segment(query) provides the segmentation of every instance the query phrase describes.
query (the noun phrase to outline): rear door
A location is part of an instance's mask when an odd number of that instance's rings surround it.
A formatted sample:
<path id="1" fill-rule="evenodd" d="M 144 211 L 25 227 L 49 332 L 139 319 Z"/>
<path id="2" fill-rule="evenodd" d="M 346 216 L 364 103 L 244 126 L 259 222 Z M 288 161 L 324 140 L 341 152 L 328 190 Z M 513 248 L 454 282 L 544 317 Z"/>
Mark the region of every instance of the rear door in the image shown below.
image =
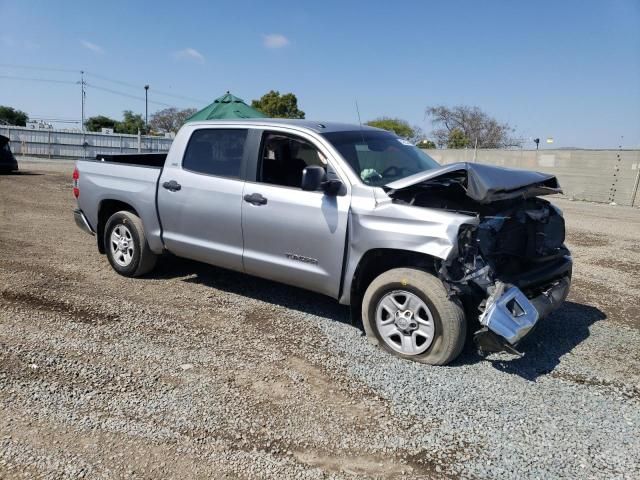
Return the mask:
<path id="1" fill-rule="evenodd" d="M 247 179 L 254 173 L 254 181 L 246 181 L 242 206 L 242 224 L 244 236 L 244 266 L 247 273 L 298 286 L 336 297 L 339 291 L 350 201 L 349 188 L 346 184 L 343 192 L 336 196 L 328 195 L 321 191 L 303 191 L 300 187 L 302 171 L 307 165 L 319 165 L 333 173 L 327 152 L 310 137 L 275 131 L 264 131 L 262 137 L 257 165 L 253 172 L 249 171 Z"/>
<path id="2" fill-rule="evenodd" d="M 245 148 L 248 132 L 246 128 L 230 128 L 200 128 L 193 131 L 188 141 L 181 164 L 163 170 L 158 189 L 158 209 L 163 231 L 163 238 L 166 248 L 176 255 L 235 270 L 242 270 L 242 257 L 243 243 L 241 219 Z"/>

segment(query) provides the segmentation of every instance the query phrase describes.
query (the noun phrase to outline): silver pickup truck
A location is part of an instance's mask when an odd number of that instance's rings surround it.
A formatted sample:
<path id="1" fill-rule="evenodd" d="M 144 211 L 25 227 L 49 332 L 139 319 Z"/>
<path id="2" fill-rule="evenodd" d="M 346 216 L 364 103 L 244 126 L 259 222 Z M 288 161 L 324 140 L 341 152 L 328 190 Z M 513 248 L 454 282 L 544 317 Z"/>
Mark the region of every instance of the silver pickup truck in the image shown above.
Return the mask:
<path id="1" fill-rule="evenodd" d="M 269 119 L 193 122 L 182 127 L 167 154 L 97 156 L 95 160 L 78 160 L 73 176 L 78 208 L 73 212 L 77 225 L 97 237 L 97 246 L 120 275 L 137 276 L 149 273 L 164 252 L 319 292 L 351 307 L 353 319 L 362 321 L 368 339 L 400 357 L 431 364 L 447 364 L 458 356 L 470 331 L 481 351 L 514 350 L 520 340 L 544 317 L 563 303 L 569 290 L 572 267 L 571 255 L 564 245 L 564 222 L 561 211 L 539 196 L 561 192 L 555 176 L 472 163 L 439 164 L 415 146 L 387 131 L 355 125 Z"/>

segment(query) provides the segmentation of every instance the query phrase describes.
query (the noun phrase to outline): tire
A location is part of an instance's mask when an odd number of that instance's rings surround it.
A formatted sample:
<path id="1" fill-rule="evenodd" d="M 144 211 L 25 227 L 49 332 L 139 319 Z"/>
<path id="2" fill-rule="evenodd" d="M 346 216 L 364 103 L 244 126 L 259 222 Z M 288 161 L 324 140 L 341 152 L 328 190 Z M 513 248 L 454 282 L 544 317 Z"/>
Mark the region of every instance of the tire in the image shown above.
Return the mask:
<path id="1" fill-rule="evenodd" d="M 364 329 L 370 342 L 378 345 L 396 356 L 410 360 L 433 365 L 446 365 L 455 359 L 461 352 L 465 344 L 467 327 L 464 311 L 460 303 L 449 298 L 443 284 L 439 279 L 424 271 L 410 268 L 397 268 L 385 272 L 375 278 L 365 291 L 362 304 L 362 316 Z"/>
<path id="2" fill-rule="evenodd" d="M 120 211 L 113 214 L 107 221 L 104 231 L 104 241 L 105 251 L 109 261 L 114 270 L 121 275 L 128 277 L 138 277 L 150 272 L 155 266 L 158 256 L 151 251 L 147 242 L 142 223 L 139 217 L 128 211 Z M 123 243 L 116 243 L 116 237 L 123 238 Z"/>

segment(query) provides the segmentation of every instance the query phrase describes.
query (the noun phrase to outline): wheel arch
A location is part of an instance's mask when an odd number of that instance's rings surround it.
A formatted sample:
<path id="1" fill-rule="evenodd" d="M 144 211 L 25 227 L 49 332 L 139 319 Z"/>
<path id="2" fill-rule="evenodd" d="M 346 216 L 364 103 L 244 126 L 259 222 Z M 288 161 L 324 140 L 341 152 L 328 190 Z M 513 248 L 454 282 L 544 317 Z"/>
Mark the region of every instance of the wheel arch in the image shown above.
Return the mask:
<path id="1" fill-rule="evenodd" d="M 391 269 L 407 267 L 421 269 L 429 272 L 435 275 L 437 273 L 441 259 L 431 255 L 419 252 L 400 249 L 382 248 L 370 249 L 362 255 L 355 270 L 351 280 L 350 291 L 350 304 L 353 315 L 358 315 L 362 298 L 366 289 L 377 276 Z"/>
<path id="2" fill-rule="evenodd" d="M 115 213 L 119 211 L 127 211 L 134 214 L 139 217 L 138 213 L 133 206 L 123 201 L 112 199 L 105 199 L 100 202 L 98 210 L 98 219 L 96 233 L 98 249 L 101 254 L 105 254 L 104 235 L 104 229 L 109 218 Z"/>

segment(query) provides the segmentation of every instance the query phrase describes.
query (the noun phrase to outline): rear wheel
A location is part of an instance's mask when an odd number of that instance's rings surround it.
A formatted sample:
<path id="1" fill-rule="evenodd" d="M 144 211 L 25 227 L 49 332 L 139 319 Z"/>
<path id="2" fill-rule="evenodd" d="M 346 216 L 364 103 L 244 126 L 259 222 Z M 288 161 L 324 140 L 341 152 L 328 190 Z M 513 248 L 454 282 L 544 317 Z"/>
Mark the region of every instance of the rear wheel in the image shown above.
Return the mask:
<path id="1" fill-rule="evenodd" d="M 466 332 L 466 321 L 462 306 L 456 301 L 449 298 L 442 282 L 425 271 L 408 268 L 399 268 L 387 271 L 377 277 L 369 286 L 364 294 L 362 308 L 363 323 L 368 337 L 372 342 L 381 346 L 386 350 L 400 357 L 420 362 L 436 365 L 444 365 L 455 359 L 461 352 L 465 342 Z"/>
<path id="2" fill-rule="evenodd" d="M 158 257 L 149 248 L 140 218 L 128 211 L 119 211 L 112 215 L 107 221 L 104 232 L 104 240 L 105 250 L 110 263 L 114 270 L 123 276 L 134 277 L 140 276 L 150 272 L 155 266 Z"/>

